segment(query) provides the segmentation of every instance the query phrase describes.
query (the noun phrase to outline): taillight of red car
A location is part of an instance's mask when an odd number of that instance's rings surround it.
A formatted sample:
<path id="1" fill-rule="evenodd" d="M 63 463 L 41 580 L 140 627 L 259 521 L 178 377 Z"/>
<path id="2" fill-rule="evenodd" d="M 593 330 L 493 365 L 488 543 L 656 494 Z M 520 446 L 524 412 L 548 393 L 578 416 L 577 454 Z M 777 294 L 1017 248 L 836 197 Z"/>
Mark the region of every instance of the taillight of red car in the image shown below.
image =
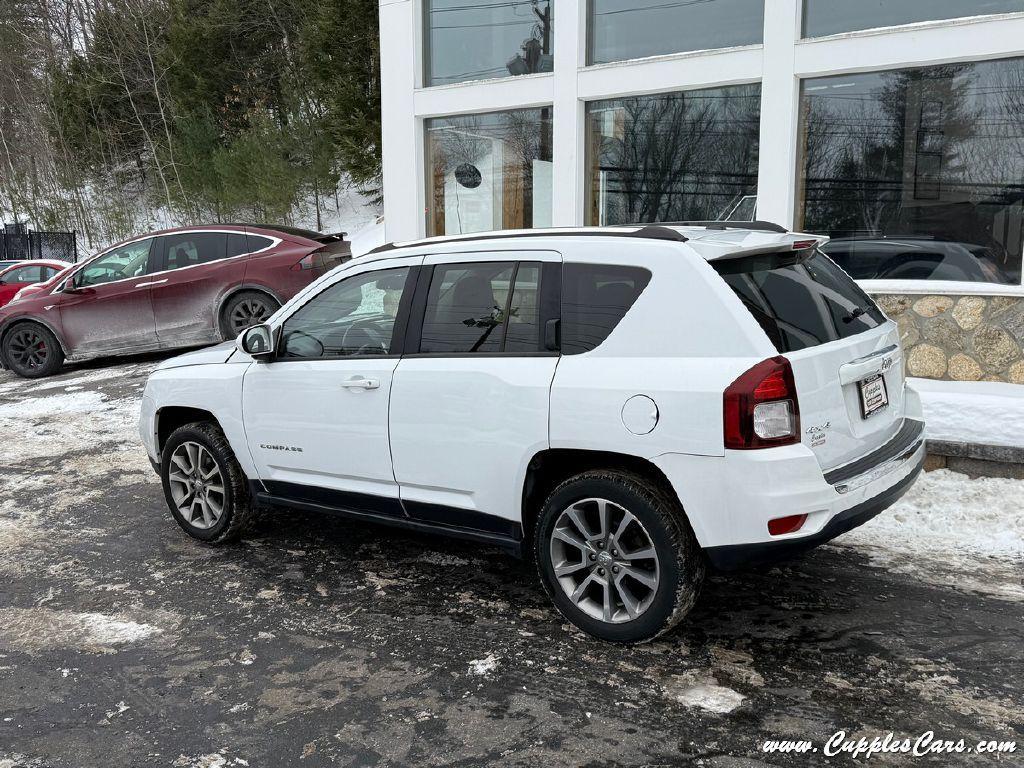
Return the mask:
<path id="1" fill-rule="evenodd" d="M 791 365 L 785 357 L 778 356 L 758 363 L 735 380 L 724 392 L 724 439 L 726 448 L 736 450 L 749 450 L 776 447 L 798 443 L 800 439 L 799 403 Z"/>
<path id="2" fill-rule="evenodd" d="M 303 271 L 318 268 L 322 268 L 327 265 L 328 257 L 321 249 L 308 254 L 290 268 L 293 271 Z"/>

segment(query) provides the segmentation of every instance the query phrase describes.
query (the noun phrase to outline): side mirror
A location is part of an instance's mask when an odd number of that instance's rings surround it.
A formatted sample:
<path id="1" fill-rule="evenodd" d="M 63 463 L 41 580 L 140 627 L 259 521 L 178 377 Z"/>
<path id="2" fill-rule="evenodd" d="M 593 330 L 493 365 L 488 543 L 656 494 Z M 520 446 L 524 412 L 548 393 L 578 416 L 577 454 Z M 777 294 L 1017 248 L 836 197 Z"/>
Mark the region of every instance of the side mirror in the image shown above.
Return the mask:
<path id="1" fill-rule="evenodd" d="M 75 279 L 73 275 L 64 281 L 60 289 L 62 293 L 67 293 L 71 294 L 76 293 L 80 290 L 78 288 L 75 284 Z"/>
<path id="2" fill-rule="evenodd" d="M 274 336 L 272 329 L 269 325 L 263 324 L 250 327 L 241 333 L 236 340 L 236 348 L 260 362 L 272 359 L 275 351 Z"/>

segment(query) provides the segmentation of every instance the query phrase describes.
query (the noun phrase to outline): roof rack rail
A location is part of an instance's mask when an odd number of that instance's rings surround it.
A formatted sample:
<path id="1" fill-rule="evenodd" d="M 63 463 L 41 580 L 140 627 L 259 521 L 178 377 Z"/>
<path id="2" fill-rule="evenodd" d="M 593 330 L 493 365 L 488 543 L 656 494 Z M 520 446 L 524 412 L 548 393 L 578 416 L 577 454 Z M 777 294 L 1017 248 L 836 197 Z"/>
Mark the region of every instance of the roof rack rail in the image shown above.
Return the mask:
<path id="1" fill-rule="evenodd" d="M 765 221 L 743 221 L 723 220 L 721 221 L 699 221 L 665 222 L 666 226 L 704 227 L 710 229 L 744 229 L 785 234 L 790 231 L 776 223 Z"/>
<path id="2" fill-rule="evenodd" d="M 467 243 L 497 239 L 535 237 L 556 237 L 560 236 L 571 237 L 625 237 L 667 240 L 685 243 L 688 239 L 683 234 L 666 226 L 658 225 L 623 225 L 627 226 L 639 226 L 640 229 L 633 231 L 615 231 L 611 229 L 563 230 L 551 231 L 543 228 L 527 232 L 519 232 L 513 235 L 500 232 L 489 232 L 478 235 L 458 238 L 452 242 Z M 402 247 L 411 247 L 423 244 L 424 241 L 411 241 L 400 245 L 390 242 L 372 249 L 366 255 L 383 253 Z"/>
<path id="3" fill-rule="evenodd" d="M 656 225 L 647 225 L 634 232 L 624 233 L 614 233 L 631 237 L 667 240 L 681 242 L 686 242 L 688 239 L 681 233 L 666 226 Z"/>

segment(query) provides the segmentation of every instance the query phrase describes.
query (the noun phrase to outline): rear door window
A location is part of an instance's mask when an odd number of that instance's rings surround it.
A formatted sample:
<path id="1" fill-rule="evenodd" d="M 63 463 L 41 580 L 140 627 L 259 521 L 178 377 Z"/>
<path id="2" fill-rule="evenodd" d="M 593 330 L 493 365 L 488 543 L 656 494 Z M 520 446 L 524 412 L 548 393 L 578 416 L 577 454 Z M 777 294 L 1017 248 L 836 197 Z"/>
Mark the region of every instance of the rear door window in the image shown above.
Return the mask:
<path id="1" fill-rule="evenodd" d="M 164 237 L 166 251 L 166 269 L 174 270 L 189 266 L 207 263 L 225 258 L 227 234 L 220 232 L 192 232 L 168 235 Z"/>
<path id="2" fill-rule="evenodd" d="M 507 353 L 534 353 L 540 350 L 539 296 L 541 268 L 538 262 L 483 262 L 437 265 L 434 269 L 429 288 L 420 344 L 420 352 L 438 354 Z"/>
<path id="3" fill-rule="evenodd" d="M 590 351 L 603 343 L 628 312 L 650 281 L 651 273 L 641 267 L 568 263 L 563 266 L 561 350 L 566 355 L 578 354 Z"/>
<path id="4" fill-rule="evenodd" d="M 817 250 L 809 251 L 775 253 L 712 261 L 711 265 L 732 289 L 751 313 L 780 352 L 791 352 L 851 337 L 877 327 L 886 321 L 884 314 L 847 274 Z"/>

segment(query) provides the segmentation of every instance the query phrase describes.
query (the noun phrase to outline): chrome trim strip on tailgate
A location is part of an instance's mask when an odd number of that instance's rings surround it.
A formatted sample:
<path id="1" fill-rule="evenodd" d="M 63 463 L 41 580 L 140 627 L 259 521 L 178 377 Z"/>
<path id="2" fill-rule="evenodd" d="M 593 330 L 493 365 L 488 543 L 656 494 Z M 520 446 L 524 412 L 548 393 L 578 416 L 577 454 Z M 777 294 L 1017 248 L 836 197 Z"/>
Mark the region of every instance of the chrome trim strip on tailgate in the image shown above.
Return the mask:
<path id="1" fill-rule="evenodd" d="M 837 492 L 843 494 L 867 484 L 898 468 L 902 463 L 913 457 L 924 442 L 924 422 L 915 419 L 905 418 L 902 426 L 897 435 L 880 448 L 853 462 L 825 473 L 824 478 L 829 484 L 834 486 Z"/>
<path id="2" fill-rule="evenodd" d="M 898 345 L 891 345 L 874 353 L 857 359 L 843 365 L 839 368 L 840 382 L 844 386 L 861 380 L 873 375 L 885 373 L 897 364 L 901 358 L 901 354 Z M 890 357 L 894 352 L 894 356 Z"/>

